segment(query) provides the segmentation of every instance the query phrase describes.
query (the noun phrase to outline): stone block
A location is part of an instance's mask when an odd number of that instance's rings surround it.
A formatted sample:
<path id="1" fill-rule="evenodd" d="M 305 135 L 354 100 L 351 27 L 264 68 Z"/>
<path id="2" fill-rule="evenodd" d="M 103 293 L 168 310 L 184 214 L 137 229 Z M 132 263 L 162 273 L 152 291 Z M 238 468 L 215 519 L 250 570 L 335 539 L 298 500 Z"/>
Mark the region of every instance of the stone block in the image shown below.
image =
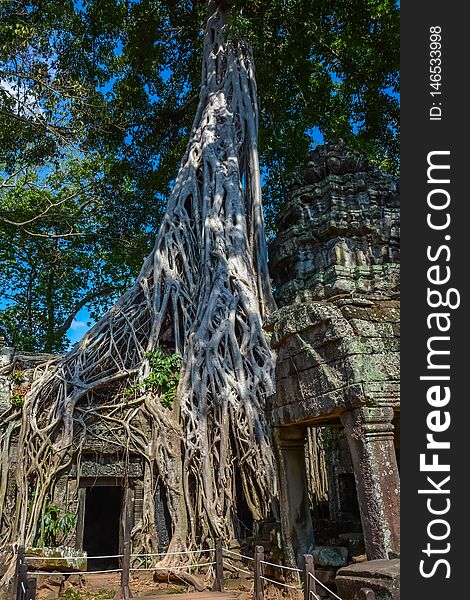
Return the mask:
<path id="1" fill-rule="evenodd" d="M 65 592 L 67 589 L 74 588 L 80 588 L 84 587 L 85 583 L 84 580 L 84 576 L 77 574 L 73 574 L 75 575 L 71 575 L 66 578 L 61 589 L 61 593 Z"/>
<path id="2" fill-rule="evenodd" d="M 336 568 L 328 567 L 318 567 L 315 571 L 315 576 L 329 589 L 334 589 L 335 585 L 335 578 L 337 570 Z M 332 597 L 330 595 L 325 589 L 325 588 L 317 584 L 316 588 L 316 592 L 319 597 L 328 600 Z"/>
<path id="3" fill-rule="evenodd" d="M 61 572 L 80 571 L 87 571 L 87 559 L 83 551 L 68 547 L 62 547 L 58 548 L 26 548 L 26 560 L 29 570 L 34 571 L 41 571 L 50 572 L 57 571 Z"/>
<path id="4" fill-rule="evenodd" d="M 314 559 L 314 564 L 323 567 L 341 567 L 346 566 L 348 557 L 348 550 L 346 547 L 336 546 L 315 546 L 311 553 Z"/>
<path id="5" fill-rule="evenodd" d="M 336 584 L 339 596 L 344 600 L 359 600 L 359 590 L 364 587 L 372 589 L 376 595 L 376 600 L 399 600 L 400 596 L 400 564 L 398 559 L 391 560 L 377 560 L 358 563 L 347 566 L 338 570 L 336 577 Z"/>

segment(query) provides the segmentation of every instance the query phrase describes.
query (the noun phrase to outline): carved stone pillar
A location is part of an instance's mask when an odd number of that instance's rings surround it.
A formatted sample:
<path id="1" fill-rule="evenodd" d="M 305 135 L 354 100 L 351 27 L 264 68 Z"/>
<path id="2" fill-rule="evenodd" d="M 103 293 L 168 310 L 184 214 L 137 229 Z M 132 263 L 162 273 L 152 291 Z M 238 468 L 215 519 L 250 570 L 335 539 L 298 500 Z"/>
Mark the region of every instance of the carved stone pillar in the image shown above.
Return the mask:
<path id="1" fill-rule="evenodd" d="M 393 558 L 399 555 L 400 533 L 399 508 L 399 478 L 394 445 L 393 409 L 388 407 L 376 408 L 366 407 L 343 413 L 341 419 L 349 445 L 353 463 L 363 530 L 368 560 Z"/>
<path id="2" fill-rule="evenodd" d="M 305 456 L 306 429 L 302 427 L 279 427 L 276 431 L 276 438 L 279 480 L 281 524 L 285 551 L 289 563 L 301 565 L 304 554 L 311 552 L 314 545 L 313 527 L 309 504 Z"/>

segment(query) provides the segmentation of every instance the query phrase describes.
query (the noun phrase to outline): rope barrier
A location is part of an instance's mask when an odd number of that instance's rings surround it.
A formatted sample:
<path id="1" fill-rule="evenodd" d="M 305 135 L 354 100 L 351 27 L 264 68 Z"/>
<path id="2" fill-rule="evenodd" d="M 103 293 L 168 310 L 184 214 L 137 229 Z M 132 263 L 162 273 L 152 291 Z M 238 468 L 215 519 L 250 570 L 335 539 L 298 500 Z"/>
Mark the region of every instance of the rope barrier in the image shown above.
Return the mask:
<path id="1" fill-rule="evenodd" d="M 253 574 L 253 573 L 241 568 L 231 564 L 225 561 L 223 561 L 224 565 L 230 567 L 238 571 L 252 576 Z"/>
<path id="2" fill-rule="evenodd" d="M 206 566 L 210 566 L 216 564 L 215 562 L 208 562 L 210 563 L 191 564 L 172 567 L 162 567 L 134 568 L 130 568 L 130 571 L 157 571 L 178 570 L 198 568 Z"/>
<path id="3" fill-rule="evenodd" d="M 260 563 L 278 568 L 280 568 L 297 572 L 302 573 L 302 570 L 297 568 L 286 566 L 274 563 L 272 563 L 267 561 L 261 560 Z"/>
<path id="4" fill-rule="evenodd" d="M 26 556 L 25 559 L 29 561 L 40 560 L 53 560 L 51 561 L 58 560 L 56 561 L 65 560 L 90 560 L 95 559 L 116 558 L 120 558 L 124 556 L 121 554 L 117 554 L 115 555 L 91 556 L 74 556 L 56 557 Z"/>
<path id="5" fill-rule="evenodd" d="M 209 549 L 189 551 L 183 551 L 155 553 L 139 554 L 131 554 L 130 556 L 134 558 L 137 557 L 148 557 L 163 556 L 182 555 L 189 554 L 206 553 L 215 551 L 215 548 L 211 548 Z"/>
<path id="6" fill-rule="evenodd" d="M 92 560 L 97 559 L 118 558 L 122 558 L 124 554 L 117 554 L 113 555 L 91 556 L 83 555 L 85 556 L 70 556 L 58 557 L 26 556 L 25 559 L 29 561 L 40 561 L 49 560 L 53 561 L 74 560 Z M 131 557 L 141 557 L 164 556 L 187 554 L 198 554 L 214 552 L 216 548 L 211 548 L 207 549 L 190 551 L 185 551 L 169 552 L 142 554 L 131 554 Z"/>
<path id="7" fill-rule="evenodd" d="M 90 556 L 49 557 L 29 556 L 24 559 L 28 561 L 43 560 L 86 560 L 116 558 L 123 558 L 122 554 L 114 555 Z M 130 571 L 159 571 L 193 569 L 216 565 L 215 561 L 211 562 L 170 567 L 145 567 L 131 568 Z M 59 571 L 51 572 L 47 571 L 29 572 L 29 574 L 35 576 L 47 574 L 52 575 L 88 575 L 108 573 L 121 573 L 123 569 L 107 569 L 109 570 L 87 571 L 77 571 L 63 572 Z M 183 555 L 214 552 L 215 548 L 204 549 L 191 551 L 180 551 L 161 553 L 131 554 L 131 558 L 136 558 Z M 260 579 L 276 585 L 296 590 L 301 591 L 301 587 L 277 581 L 261 575 Z M 261 559 L 260 564 L 266 565 L 295 572 L 302 573 L 300 569 L 266 561 Z M 337 600 L 343 600 L 325 585 L 316 577 L 311 573 L 308 574 L 313 580 L 320 585 Z M 254 561 L 254 558 L 223 547 L 223 551 L 245 560 Z M 225 565 L 238 571 L 246 574 L 252 576 L 253 573 L 225 561 Z M 310 593 L 316 600 L 319 600 L 319 596 L 311 590 Z M 234 558 L 226 557 L 230 560 L 234 560 Z"/>
<path id="8" fill-rule="evenodd" d="M 314 592 L 312 591 L 314 590 L 310 590 L 310 596 L 313 596 L 314 600 L 320 600 L 320 597 Z"/>
<path id="9" fill-rule="evenodd" d="M 277 585 L 297 590 L 298 591 L 302 591 L 301 587 L 288 584 L 271 579 L 261 575 L 260 578 L 261 579 Z"/>
<path id="10" fill-rule="evenodd" d="M 73 571 L 69 572 L 53 571 L 27 572 L 31 575 L 74 575 L 72 574 L 81 575 L 88 575 L 118 572 L 122 572 L 122 569 L 108 569 L 110 570 L 87 571 Z M 215 565 L 215 561 L 212 562 L 192 564 L 170 567 L 163 567 L 135 568 L 131 568 L 130 571 L 158 571 L 177 570 L 197 568 Z"/>
<path id="11" fill-rule="evenodd" d="M 337 595 L 325 585 L 317 578 L 311 573 L 309 573 L 310 577 L 311 577 L 320 585 L 333 596 L 338 600 L 344 600 L 341 598 Z"/>
<path id="12" fill-rule="evenodd" d="M 238 553 L 226 548 L 223 548 L 223 551 L 228 552 L 238 557 L 243 558 L 247 560 L 254 561 L 254 558 Z"/>
<path id="13" fill-rule="evenodd" d="M 122 569 L 112 569 L 108 570 L 88 571 L 74 571 L 68 572 L 54 571 L 56 572 L 50 571 L 28 572 L 28 575 L 32 575 L 36 576 L 43 575 L 90 575 L 116 572 L 122 572 Z"/>

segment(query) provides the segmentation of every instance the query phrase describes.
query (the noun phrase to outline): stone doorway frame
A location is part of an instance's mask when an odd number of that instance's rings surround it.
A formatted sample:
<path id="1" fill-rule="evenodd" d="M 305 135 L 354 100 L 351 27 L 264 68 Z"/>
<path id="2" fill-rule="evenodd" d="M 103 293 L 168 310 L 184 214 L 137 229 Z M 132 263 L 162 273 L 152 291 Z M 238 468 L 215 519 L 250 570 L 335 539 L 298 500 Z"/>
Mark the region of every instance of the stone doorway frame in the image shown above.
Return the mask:
<path id="1" fill-rule="evenodd" d="M 125 531 L 130 531 L 134 512 L 134 487 L 129 479 L 122 477 L 82 477 L 79 482 L 77 523 L 76 528 L 76 540 L 75 544 L 77 550 L 83 550 L 86 508 L 86 494 L 87 488 L 94 487 L 121 487 L 123 491 L 122 498 L 119 521 L 119 554 L 122 554 L 124 542 Z"/>
<path id="2" fill-rule="evenodd" d="M 397 415 L 390 406 L 357 408 L 339 413 L 334 421 L 330 419 L 314 419 L 294 424 L 276 426 L 275 437 L 280 482 L 281 526 L 288 560 L 293 564 L 301 564 L 303 555 L 311 552 L 314 545 L 314 524 L 310 514 L 306 471 L 305 450 L 307 427 L 314 427 L 331 425 L 343 427 L 351 456 L 366 552 L 369 560 L 395 558 L 400 554 L 399 490 L 400 486 L 395 446 L 394 421 Z"/>

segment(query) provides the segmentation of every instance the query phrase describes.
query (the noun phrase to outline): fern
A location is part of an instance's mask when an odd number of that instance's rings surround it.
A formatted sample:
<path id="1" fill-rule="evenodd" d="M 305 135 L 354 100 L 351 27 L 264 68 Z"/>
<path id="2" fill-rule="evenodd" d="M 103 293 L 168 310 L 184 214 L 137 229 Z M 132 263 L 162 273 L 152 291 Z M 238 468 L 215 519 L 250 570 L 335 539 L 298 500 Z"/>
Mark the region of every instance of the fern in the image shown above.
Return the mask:
<path id="1" fill-rule="evenodd" d="M 160 396 L 160 401 L 163 406 L 171 409 L 172 407 L 180 377 L 181 361 L 181 357 L 177 354 L 166 355 L 160 347 L 155 350 L 146 353 L 150 368 L 150 373 L 143 381 L 125 390 L 126 395 L 141 390 L 155 390 Z"/>

